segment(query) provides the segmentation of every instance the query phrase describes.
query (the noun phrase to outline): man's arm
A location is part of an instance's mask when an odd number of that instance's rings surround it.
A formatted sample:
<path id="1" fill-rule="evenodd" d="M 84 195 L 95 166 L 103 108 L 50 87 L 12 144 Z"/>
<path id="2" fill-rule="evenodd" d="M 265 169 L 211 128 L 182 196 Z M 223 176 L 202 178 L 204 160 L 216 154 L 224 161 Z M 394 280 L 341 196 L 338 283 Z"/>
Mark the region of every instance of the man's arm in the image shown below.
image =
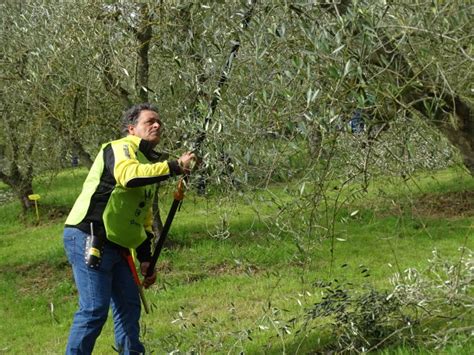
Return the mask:
<path id="1" fill-rule="evenodd" d="M 152 184 L 166 179 L 171 176 L 181 174 L 182 171 L 177 160 L 168 161 L 149 164 L 144 164 L 139 162 L 136 156 L 135 151 L 137 147 L 127 142 L 112 145 L 113 157 L 113 174 L 117 183 L 124 187 L 137 187 Z"/>

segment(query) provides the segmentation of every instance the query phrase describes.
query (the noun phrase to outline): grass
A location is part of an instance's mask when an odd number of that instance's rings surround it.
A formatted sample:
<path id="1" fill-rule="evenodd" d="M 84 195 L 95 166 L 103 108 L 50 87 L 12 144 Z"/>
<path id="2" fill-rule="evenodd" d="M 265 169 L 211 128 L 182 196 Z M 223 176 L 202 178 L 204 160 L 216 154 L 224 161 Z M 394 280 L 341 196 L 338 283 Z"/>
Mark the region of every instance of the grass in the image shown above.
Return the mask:
<path id="1" fill-rule="evenodd" d="M 372 186 L 363 200 L 358 199 L 341 209 L 336 217 L 334 238 L 322 239 L 320 234 L 295 238 L 292 233 L 283 233 L 268 223 L 276 210 L 267 193 L 257 194 L 244 193 L 231 198 L 215 195 L 205 198 L 189 194 L 173 225 L 168 246 L 163 252 L 159 264 L 159 278 L 156 285 L 145 293 L 154 311 L 142 317 L 143 339 L 149 351 L 159 354 L 178 350 L 182 353 L 246 353 L 251 354 L 312 353 L 324 350 L 335 339 L 327 328 L 295 334 L 295 329 L 283 327 L 292 318 L 301 318 L 312 304 L 321 300 L 321 293 L 314 285 L 317 280 L 349 280 L 358 293 L 368 286 L 383 290 L 391 288 L 389 276 L 409 268 L 425 269 L 434 249 L 449 260 L 458 261 L 461 245 L 474 250 L 474 212 L 456 204 L 462 196 L 469 197 L 474 190 L 474 179 L 458 168 L 449 170 L 421 174 L 408 181 L 379 181 Z M 0 354 L 63 354 L 77 299 L 71 272 L 63 251 L 61 234 L 66 213 L 80 190 L 86 171 L 71 169 L 35 180 L 35 191 L 41 195 L 40 222 L 36 222 L 34 213 L 22 218 L 16 200 L 0 205 L 0 289 L 1 295 L 0 316 L 4 321 L 0 323 Z M 112 354 L 113 336 L 112 323 L 110 318 L 96 344 L 95 354 Z M 436 351 L 423 345 L 403 344 L 383 349 L 383 354 L 431 353 Z M 442 349 L 444 353 L 469 354 L 474 343 L 461 335 Z M 270 187 L 271 194 L 283 201 L 292 198 L 279 186 Z M 164 187 L 162 192 L 164 211 L 169 204 L 170 187 Z M 470 313 L 463 322 L 471 325 L 474 320 Z M 472 206 L 468 200 L 464 200 L 464 207 Z"/>

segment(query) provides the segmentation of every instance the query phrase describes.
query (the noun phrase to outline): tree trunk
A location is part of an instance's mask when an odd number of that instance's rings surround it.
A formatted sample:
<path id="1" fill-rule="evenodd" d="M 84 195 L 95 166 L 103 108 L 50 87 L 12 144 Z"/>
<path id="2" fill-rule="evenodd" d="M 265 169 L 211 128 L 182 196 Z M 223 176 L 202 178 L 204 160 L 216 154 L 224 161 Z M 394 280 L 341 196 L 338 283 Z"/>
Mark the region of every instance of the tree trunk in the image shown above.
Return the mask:
<path id="1" fill-rule="evenodd" d="M 93 161 L 88 153 L 86 152 L 81 144 L 75 140 L 73 140 L 72 143 L 74 150 L 77 154 L 79 158 L 79 161 L 88 169 L 90 169 L 93 163 Z"/>
<path id="2" fill-rule="evenodd" d="M 137 51 L 136 90 L 142 102 L 148 102 L 148 91 L 149 69 L 149 55 L 150 43 L 153 35 L 152 28 L 152 20 L 147 3 L 140 6 L 140 24 L 136 32 L 136 37 L 139 43 Z"/>
<path id="3" fill-rule="evenodd" d="M 32 179 L 28 181 L 28 179 L 24 179 L 26 180 L 22 181 L 18 191 L 16 191 L 17 195 L 21 202 L 22 210 L 24 213 L 28 210 L 34 206 L 34 202 L 27 197 L 32 194 L 33 194 Z"/>
<path id="4" fill-rule="evenodd" d="M 74 150 L 77 154 L 79 158 L 83 165 L 90 169 L 93 163 L 91 156 L 85 151 L 84 147 L 78 139 L 75 136 L 71 137 L 71 142 Z M 80 90 L 77 90 L 74 97 L 72 113 L 74 122 L 79 122 L 79 106 Z M 59 121 L 57 124 L 62 125 Z"/>
<path id="5" fill-rule="evenodd" d="M 474 177 L 474 110 L 458 96 L 453 96 L 449 94 L 445 94 L 442 98 L 443 102 L 443 106 L 437 105 L 435 112 L 430 112 L 427 107 L 430 107 L 424 103 L 427 100 L 434 100 L 432 92 L 422 92 L 413 95 L 413 107 L 426 117 L 431 118 L 430 120 L 460 152 L 462 156 L 464 165 Z M 455 122 L 451 122 L 451 118 L 454 118 Z"/>
<path id="6" fill-rule="evenodd" d="M 27 174 L 22 174 L 19 169 L 17 165 L 12 165 L 11 171 L 9 175 L 0 172 L 0 179 L 12 189 L 19 200 L 22 208 L 22 211 L 25 212 L 31 208 L 35 204 L 27 197 L 33 193 L 33 189 L 32 182 L 33 178 L 31 169 L 28 169 Z"/>
<path id="7" fill-rule="evenodd" d="M 473 176 L 474 174 L 474 115 L 473 108 L 459 97 L 457 93 L 453 92 L 446 92 L 441 88 L 434 86 L 426 85 L 426 81 L 418 74 L 405 57 L 393 43 L 393 41 L 379 29 L 378 33 L 383 45 L 380 50 L 375 53 L 372 59 L 375 64 L 384 67 L 384 63 L 391 63 L 391 68 L 395 73 L 399 73 L 399 77 L 405 79 L 406 85 L 405 89 L 400 92 L 400 99 L 407 105 L 415 109 L 431 124 L 437 127 L 440 131 L 460 152 L 463 158 L 463 163 Z M 409 83 L 416 77 L 420 78 L 422 86 L 415 87 Z M 455 123 L 451 123 L 451 117 L 455 118 Z M 385 60 L 380 59 L 384 56 Z"/>

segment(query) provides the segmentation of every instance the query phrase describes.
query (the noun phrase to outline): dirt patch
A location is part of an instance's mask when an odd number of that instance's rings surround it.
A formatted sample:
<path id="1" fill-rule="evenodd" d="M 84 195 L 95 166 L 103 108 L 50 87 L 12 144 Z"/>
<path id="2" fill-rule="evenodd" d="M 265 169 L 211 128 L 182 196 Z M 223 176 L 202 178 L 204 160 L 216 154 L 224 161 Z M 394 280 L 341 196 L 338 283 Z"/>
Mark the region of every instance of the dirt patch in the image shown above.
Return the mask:
<path id="1" fill-rule="evenodd" d="M 64 206 L 52 206 L 48 208 L 47 212 L 48 220 L 54 220 L 61 219 L 65 218 L 68 214 L 70 210 L 70 207 Z"/>
<path id="2" fill-rule="evenodd" d="M 449 218 L 474 216 L 474 191 L 462 191 L 458 192 L 452 192 L 441 194 L 425 194 L 413 201 L 411 205 L 412 213 L 417 216 L 422 217 Z"/>
<path id="3" fill-rule="evenodd" d="M 0 270 L 1 273 L 12 273 L 18 276 L 17 289 L 20 295 L 25 295 L 32 296 L 40 294 L 46 294 L 53 291 L 58 285 L 65 280 L 73 280 L 72 271 L 66 261 L 55 264 L 45 262 L 21 265 L 10 267 L 2 267 Z"/>

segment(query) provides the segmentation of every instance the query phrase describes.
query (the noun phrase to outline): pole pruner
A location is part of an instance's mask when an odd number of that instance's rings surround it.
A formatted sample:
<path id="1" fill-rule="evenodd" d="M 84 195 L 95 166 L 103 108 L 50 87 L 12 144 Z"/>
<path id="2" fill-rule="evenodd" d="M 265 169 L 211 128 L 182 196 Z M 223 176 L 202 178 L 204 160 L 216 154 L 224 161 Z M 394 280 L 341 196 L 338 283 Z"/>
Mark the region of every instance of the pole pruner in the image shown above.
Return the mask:
<path id="1" fill-rule="evenodd" d="M 188 178 L 188 174 L 187 174 L 179 179 L 176 191 L 174 193 L 174 199 L 166 220 L 165 224 L 158 238 L 151 261 L 146 274 L 147 277 L 152 276 L 158 259 L 167 236 L 176 212 L 179 208 L 184 198 L 184 188 L 185 182 Z M 136 284 L 138 288 L 140 297 L 144 307 L 145 313 L 149 313 L 150 309 L 147 301 L 146 300 L 142 284 L 138 276 L 133 258 L 131 252 L 128 252 L 123 255 L 129 266 Z"/>
<path id="2" fill-rule="evenodd" d="M 161 232 L 158 237 L 158 238 L 152 258 L 152 259 L 148 268 L 146 276 L 152 276 L 158 259 L 163 248 L 164 243 L 166 239 L 170 228 L 177 210 L 179 209 L 181 205 L 184 198 L 184 192 L 185 184 L 188 179 L 188 173 L 179 179 L 177 187 L 174 193 L 174 199 L 166 219 L 165 223 Z"/>

